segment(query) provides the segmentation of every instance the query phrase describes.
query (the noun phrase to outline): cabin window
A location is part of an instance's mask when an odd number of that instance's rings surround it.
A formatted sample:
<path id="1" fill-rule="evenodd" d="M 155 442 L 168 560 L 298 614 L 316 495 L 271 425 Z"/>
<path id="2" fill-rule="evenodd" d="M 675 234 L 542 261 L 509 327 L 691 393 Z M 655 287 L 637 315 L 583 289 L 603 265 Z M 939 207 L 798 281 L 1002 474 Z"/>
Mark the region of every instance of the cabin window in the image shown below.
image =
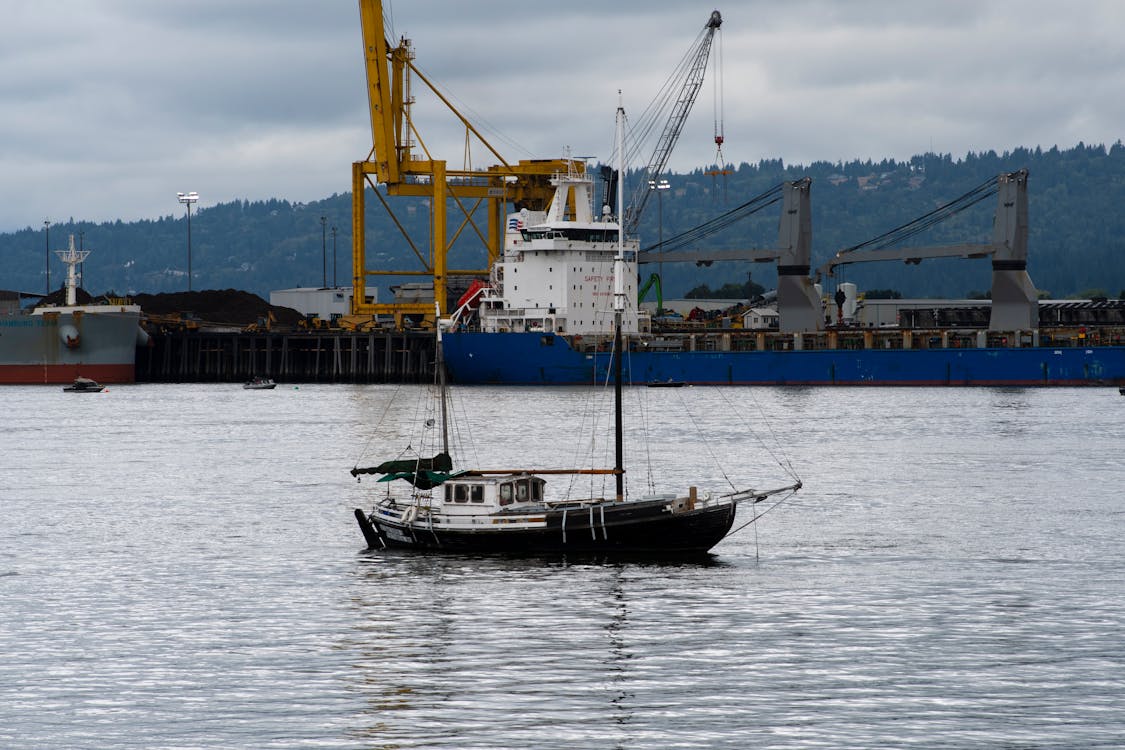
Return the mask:
<path id="1" fill-rule="evenodd" d="M 531 483 L 531 500 L 538 502 L 543 500 L 543 489 L 545 482 L 541 480 L 533 480 Z"/>
<path id="2" fill-rule="evenodd" d="M 501 484 L 499 488 L 500 502 L 501 507 L 513 503 L 513 489 L 511 484 Z"/>
<path id="3" fill-rule="evenodd" d="M 470 501 L 473 503 L 484 503 L 484 487 L 481 485 L 474 485 L 470 487 Z"/>
<path id="4" fill-rule="evenodd" d="M 519 481 L 516 485 L 516 500 L 523 502 L 529 500 L 529 491 L 528 480 L 524 479 Z"/>
<path id="5" fill-rule="evenodd" d="M 454 492 L 454 502 L 459 503 L 465 503 L 468 499 L 468 488 L 464 485 L 457 484 L 453 486 Z"/>

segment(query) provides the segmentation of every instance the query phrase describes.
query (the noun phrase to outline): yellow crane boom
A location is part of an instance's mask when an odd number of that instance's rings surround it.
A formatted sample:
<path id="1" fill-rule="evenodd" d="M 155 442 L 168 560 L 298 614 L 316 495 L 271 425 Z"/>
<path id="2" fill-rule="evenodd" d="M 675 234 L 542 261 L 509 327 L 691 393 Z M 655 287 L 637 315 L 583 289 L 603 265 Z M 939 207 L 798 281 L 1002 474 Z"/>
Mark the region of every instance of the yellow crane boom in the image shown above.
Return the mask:
<path id="1" fill-rule="evenodd" d="M 353 315 L 393 314 L 398 325 L 406 314 L 430 316 L 434 310 L 432 301 L 376 304 L 368 301 L 366 291 L 369 276 L 431 276 L 434 295 L 442 314 L 448 311 L 447 284 L 450 275 L 484 276 L 503 250 L 505 208 L 508 204 L 542 211 L 552 195 L 550 176 L 567 168 L 565 159 L 525 160 L 510 165 L 416 68 L 410 41 L 404 38 L 392 45 L 385 36 L 383 1 L 359 0 L 373 148 L 367 158 L 352 165 L 353 228 Z M 467 142 L 478 141 L 500 164 L 480 170 L 470 168 L 450 169 L 444 160 L 432 158 L 409 113 L 414 100 L 410 83 L 417 77 L 465 128 Z M 367 268 L 365 215 L 367 185 L 371 187 L 418 258 L 421 268 L 397 270 Z M 384 184 L 387 195 L 430 198 L 430 227 L 428 243 L 423 251 L 408 235 L 376 187 Z M 486 250 L 486 268 L 450 269 L 447 265 L 448 251 L 460 236 L 475 234 Z M 451 233 L 448 213 L 451 206 L 461 214 L 457 228 Z M 425 158 L 414 157 L 415 142 L 421 147 Z"/>

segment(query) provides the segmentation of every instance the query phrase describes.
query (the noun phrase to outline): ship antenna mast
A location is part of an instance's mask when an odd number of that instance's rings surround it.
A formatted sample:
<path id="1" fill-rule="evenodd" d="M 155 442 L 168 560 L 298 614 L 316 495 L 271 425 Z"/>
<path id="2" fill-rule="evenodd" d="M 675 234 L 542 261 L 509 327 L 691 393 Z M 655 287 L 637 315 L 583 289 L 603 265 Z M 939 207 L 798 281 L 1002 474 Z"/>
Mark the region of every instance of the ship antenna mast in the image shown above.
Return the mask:
<path id="1" fill-rule="evenodd" d="M 77 291 L 80 275 L 77 270 L 78 266 L 85 261 L 91 251 L 87 250 L 79 250 L 75 248 L 74 236 L 72 233 L 69 237 L 69 246 L 67 250 L 58 250 L 54 251 L 61 261 L 68 266 L 66 285 L 66 306 L 77 306 Z"/>

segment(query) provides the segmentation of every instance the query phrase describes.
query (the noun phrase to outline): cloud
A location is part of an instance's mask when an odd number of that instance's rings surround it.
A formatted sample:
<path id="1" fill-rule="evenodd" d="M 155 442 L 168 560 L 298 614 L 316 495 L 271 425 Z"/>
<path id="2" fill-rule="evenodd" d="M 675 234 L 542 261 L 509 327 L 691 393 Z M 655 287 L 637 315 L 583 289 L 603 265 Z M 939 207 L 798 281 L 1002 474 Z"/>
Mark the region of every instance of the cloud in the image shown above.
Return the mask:
<path id="1" fill-rule="evenodd" d="M 309 3 L 292 0 L 198 0 L 190 4 L 118 0 L 56 0 L 50 3 L 17 2 L 0 29 L 0 181 L 0 232 L 39 224 L 44 218 L 135 219 L 178 213 L 177 190 L 197 190 L 203 206 L 239 198 L 307 201 L 350 189 L 350 165 L 371 148 L 358 8 L 353 2 Z M 1125 29 L 1125 5 L 1114 0 L 1078 0 L 1064 5 L 1044 0 L 951 0 L 941 3 L 904 3 L 887 0 L 792 0 L 782 3 L 753 0 L 722 10 L 725 24 L 713 55 L 723 61 L 721 109 L 713 93 L 712 69 L 671 160 L 671 169 L 685 172 L 715 159 L 715 114 L 722 112 L 725 160 L 737 162 L 780 157 L 788 163 L 910 156 L 931 149 L 960 156 L 968 151 L 1117 141 L 1125 118 L 1125 52 L 1118 38 Z M 565 151 L 609 159 L 619 89 L 631 118 L 638 116 L 701 31 L 713 7 L 667 0 L 525 5 L 450 0 L 385 3 L 393 13 L 392 35 L 412 37 L 419 67 L 474 121 L 507 159 L 556 157 Z M 432 154 L 460 167 L 465 157 L 465 128 L 438 108 L 416 80 L 414 117 Z M 479 148 L 471 157 L 474 167 L 495 162 Z"/>

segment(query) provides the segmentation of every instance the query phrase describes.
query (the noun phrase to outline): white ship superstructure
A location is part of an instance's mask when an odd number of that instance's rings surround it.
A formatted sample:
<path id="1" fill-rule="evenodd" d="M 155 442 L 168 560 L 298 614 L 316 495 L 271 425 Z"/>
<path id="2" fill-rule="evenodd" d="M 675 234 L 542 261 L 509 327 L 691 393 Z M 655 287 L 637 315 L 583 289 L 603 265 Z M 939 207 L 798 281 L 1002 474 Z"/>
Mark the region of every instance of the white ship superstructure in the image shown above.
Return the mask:
<path id="1" fill-rule="evenodd" d="M 608 206 L 595 218 L 593 206 L 594 180 L 587 172 L 573 168 L 551 178 L 556 191 L 547 212 L 523 210 L 508 216 L 504 253 L 491 270 L 491 286 L 482 293 L 479 311 L 482 331 L 491 332 L 543 331 L 572 335 L 609 334 L 613 333 L 614 260 L 618 251 L 619 217 L 611 215 Z M 637 333 L 649 320 L 637 310 L 636 239 L 625 240 L 624 291 L 629 305 L 623 316 L 623 333 Z"/>

